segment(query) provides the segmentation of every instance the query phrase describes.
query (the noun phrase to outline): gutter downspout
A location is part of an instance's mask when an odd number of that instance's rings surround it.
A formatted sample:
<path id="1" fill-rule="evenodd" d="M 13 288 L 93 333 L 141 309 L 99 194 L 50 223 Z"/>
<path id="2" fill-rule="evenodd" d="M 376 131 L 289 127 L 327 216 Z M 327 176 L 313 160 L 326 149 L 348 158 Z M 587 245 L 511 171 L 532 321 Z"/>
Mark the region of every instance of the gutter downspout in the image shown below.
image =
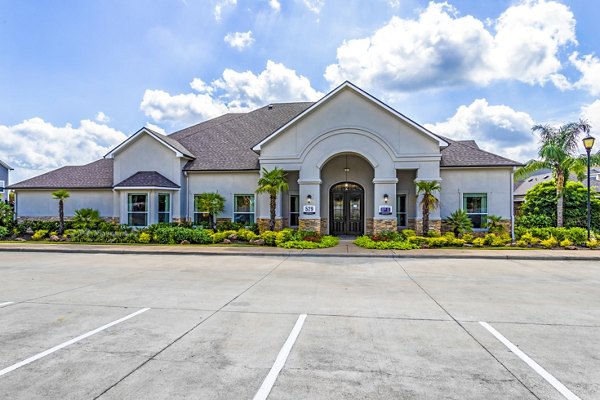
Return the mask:
<path id="1" fill-rule="evenodd" d="M 514 174 L 517 168 L 513 167 L 510 177 L 510 197 L 511 229 L 511 237 L 513 242 L 515 242 L 514 215 Z"/>
<path id="2" fill-rule="evenodd" d="M 185 218 L 186 222 L 189 222 L 189 175 L 187 171 L 183 171 L 186 180 L 185 199 Z"/>

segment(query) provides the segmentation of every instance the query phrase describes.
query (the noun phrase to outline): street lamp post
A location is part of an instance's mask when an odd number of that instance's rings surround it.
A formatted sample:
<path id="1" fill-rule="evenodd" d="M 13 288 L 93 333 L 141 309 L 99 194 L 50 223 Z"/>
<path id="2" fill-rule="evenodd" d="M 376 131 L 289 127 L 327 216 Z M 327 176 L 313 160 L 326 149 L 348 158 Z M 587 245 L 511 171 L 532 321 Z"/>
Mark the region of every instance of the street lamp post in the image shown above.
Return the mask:
<path id="1" fill-rule="evenodd" d="M 590 174 L 591 176 L 590 167 L 590 158 L 591 150 L 595 142 L 595 138 L 588 134 L 588 136 L 583 139 L 583 145 L 586 150 L 587 154 L 587 235 L 588 241 L 590 240 L 591 220 L 591 203 L 590 192 L 591 188 L 590 187 L 591 183 Z"/>

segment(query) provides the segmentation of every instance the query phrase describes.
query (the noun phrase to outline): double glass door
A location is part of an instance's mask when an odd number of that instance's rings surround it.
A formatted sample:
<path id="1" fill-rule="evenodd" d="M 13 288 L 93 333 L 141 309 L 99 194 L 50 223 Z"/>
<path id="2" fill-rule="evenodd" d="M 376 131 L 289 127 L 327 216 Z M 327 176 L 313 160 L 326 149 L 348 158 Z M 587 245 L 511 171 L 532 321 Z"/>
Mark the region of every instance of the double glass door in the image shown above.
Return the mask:
<path id="1" fill-rule="evenodd" d="M 363 233 L 363 221 L 364 191 L 362 187 L 354 183 L 347 182 L 343 182 L 332 187 L 330 193 L 330 219 L 331 223 L 330 230 L 331 234 L 336 235 L 359 235 Z"/>

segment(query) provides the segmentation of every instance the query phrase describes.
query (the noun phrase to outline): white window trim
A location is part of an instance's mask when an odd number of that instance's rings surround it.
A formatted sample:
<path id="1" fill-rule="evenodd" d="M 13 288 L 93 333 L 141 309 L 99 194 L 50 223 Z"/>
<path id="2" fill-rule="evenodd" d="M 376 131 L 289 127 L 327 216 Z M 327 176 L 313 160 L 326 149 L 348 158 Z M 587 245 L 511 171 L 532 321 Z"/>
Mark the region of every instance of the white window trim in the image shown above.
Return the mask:
<path id="1" fill-rule="evenodd" d="M 235 218 L 236 214 L 242 214 L 253 215 L 253 222 L 250 223 L 257 223 L 256 218 L 256 195 L 252 193 L 236 193 L 234 194 L 233 195 L 233 200 L 232 204 L 233 204 L 232 210 L 233 212 L 231 221 L 235 223 Z M 249 212 L 237 212 L 236 209 L 236 200 L 235 202 L 237 196 L 252 196 L 254 200 L 254 204 L 253 211 Z"/>
<path id="2" fill-rule="evenodd" d="M 156 205 L 157 213 L 156 211 L 157 220 L 156 220 L 158 224 L 160 214 L 167 214 L 168 218 L 166 223 L 171 223 L 172 219 L 172 199 L 173 197 L 171 193 L 167 192 L 161 192 L 157 193 L 157 201 Z M 169 207 L 168 211 L 162 212 L 160 210 L 160 200 L 159 200 L 161 195 L 165 195 L 170 197 L 169 198 L 168 203 Z"/>
<path id="3" fill-rule="evenodd" d="M 149 214 L 150 208 L 150 193 L 146 192 L 130 192 L 128 193 L 127 194 L 127 220 L 128 224 L 129 224 L 130 218 L 129 219 L 130 214 L 135 213 L 140 213 L 138 214 L 145 213 L 146 215 L 146 225 L 130 225 L 131 226 L 137 228 L 141 228 L 146 227 L 148 226 L 150 213 Z M 139 211 L 129 211 L 129 199 L 131 195 L 145 195 L 146 197 L 146 211 L 143 212 Z"/>
<path id="4" fill-rule="evenodd" d="M 480 215 L 486 218 L 482 218 L 482 224 L 487 221 L 487 217 L 489 214 L 489 194 L 486 192 L 469 192 L 467 193 L 462 193 L 462 197 L 461 202 L 462 208 L 467 214 L 467 216 L 476 215 Z M 466 210 L 465 205 L 465 195 L 480 195 L 485 196 L 486 200 L 486 213 L 470 213 Z M 489 229 L 483 227 L 477 228 L 473 227 L 473 231 L 478 232 L 484 232 Z"/>
<path id="5" fill-rule="evenodd" d="M 202 195 L 198 193 L 195 194 L 194 193 L 192 199 L 193 217 L 193 223 L 196 224 L 196 215 L 199 214 L 205 214 L 208 218 L 209 216 L 209 223 L 212 224 L 212 222 L 210 219 L 210 214 L 207 212 L 201 212 L 196 210 L 196 197 Z"/>

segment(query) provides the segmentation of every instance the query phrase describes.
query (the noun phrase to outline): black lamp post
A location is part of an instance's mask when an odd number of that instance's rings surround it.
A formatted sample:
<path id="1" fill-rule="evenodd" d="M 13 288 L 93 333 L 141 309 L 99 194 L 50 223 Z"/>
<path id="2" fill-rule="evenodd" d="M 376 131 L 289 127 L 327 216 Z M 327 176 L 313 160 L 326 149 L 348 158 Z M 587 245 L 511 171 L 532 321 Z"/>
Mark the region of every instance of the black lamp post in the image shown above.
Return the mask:
<path id="1" fill-rule="evenodd" d="M 586 150 L 587 154 L 587 233 L 588 241 L 590 240 L 591 220 L 591 211 L 590 186 L 591 182 L 590 177 L 591 173 L 590 172 L 590 153 L 595 141 L 595 138 L 588 134 L 588 136 L 583 139 L 583 145 Z"/>

